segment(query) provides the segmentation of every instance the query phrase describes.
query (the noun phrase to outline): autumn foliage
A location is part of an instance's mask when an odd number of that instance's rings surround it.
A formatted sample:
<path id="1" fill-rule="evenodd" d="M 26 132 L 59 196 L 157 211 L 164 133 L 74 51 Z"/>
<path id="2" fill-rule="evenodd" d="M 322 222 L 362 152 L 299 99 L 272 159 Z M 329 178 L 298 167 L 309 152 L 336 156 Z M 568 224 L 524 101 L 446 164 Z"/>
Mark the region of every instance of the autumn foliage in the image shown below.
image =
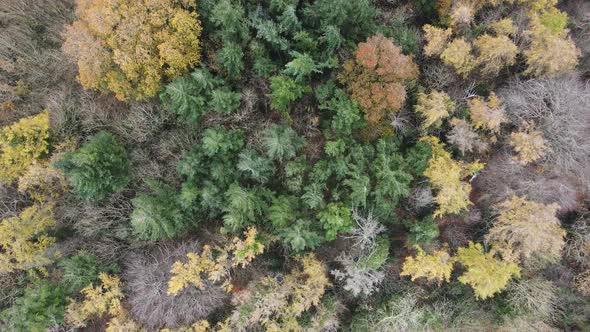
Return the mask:
<path id="1" fill-rule="evenodd" d="M 368 38 L 366 42 L 359 44 L 355 59 L 347 61 L 343 67 L 343 71 L 338 78 L 346 85 L 353 100 L 358 103 L 365 113 L 365 117 L 369 123 L 376 124 L 383 120 L 387 115 L 396 112 L 404 105 L 406 97 L 406 83 L 416 78 L 418 74 L 418 68 L 410 56 L 403 55 L 400 48 L 390 40 L 381 35 L 376 35 Z"/>
<path id="2" fill-rule="evenodd" d="M 142 99 L 155 96 L 161 88 L 163 81 L 181 75 L 200 61 L 200 40 L 201 28 L 197 13 L 189 9 L 195 9 L 196 1 L 167 0 L 157 1 L 142 0 L 138 1 L 114 0 L 77 0 L 77 19 L 66 31 L 64 50 L 76 60 L 78 65 L 80 83 L 88 89 L 114 92 L 119 100 Z"/>

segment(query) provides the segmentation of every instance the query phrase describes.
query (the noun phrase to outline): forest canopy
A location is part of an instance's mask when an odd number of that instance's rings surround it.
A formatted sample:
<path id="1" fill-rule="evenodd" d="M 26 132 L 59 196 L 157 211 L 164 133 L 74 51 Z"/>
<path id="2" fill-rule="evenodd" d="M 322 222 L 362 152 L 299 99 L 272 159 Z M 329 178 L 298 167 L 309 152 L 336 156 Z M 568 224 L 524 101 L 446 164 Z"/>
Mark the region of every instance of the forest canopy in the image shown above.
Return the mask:
<path id="1" fill-rule="evenodd" d="M 582 0 L 67 0 L 4 0 L 0 10 L 0 331 L 214 332 L 247 331 L 589 331 L 590 323 L 590 4 Z"/>

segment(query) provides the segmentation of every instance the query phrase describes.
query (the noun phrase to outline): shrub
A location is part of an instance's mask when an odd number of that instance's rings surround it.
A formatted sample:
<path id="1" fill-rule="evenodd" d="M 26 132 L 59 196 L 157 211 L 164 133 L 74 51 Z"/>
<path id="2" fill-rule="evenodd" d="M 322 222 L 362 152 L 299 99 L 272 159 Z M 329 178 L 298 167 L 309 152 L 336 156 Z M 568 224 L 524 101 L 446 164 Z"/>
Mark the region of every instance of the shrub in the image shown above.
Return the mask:
<path id="1" fill-rule="evenodd" d="M 173 238 L 183 235 L 187 231 L 189 227 L 195 227 L 191 223 L 190 214 L 183 209 L 180 199 L 174 189 L 168 186 L 157 183 L 149 183 L 154 194 L 150 195 L 146 194 L 140 194 L 132 200 L 134 208 L 130 217 L 132 226 L 135 233 L 140 239 L 154 241 Z"/>
<path id="2" fill-rule="evenodd" d="M 366 43 L 359 43 L 355 59 L 347 61 L 343 66 L 343 70 L 339 75 L 339 80 L 346 85 L 352 99 L 364 110 L 367 121 L 372 124 L 377 124 L 388 114 L 396 112 L 403 106 L 406 98 L 406 90 L 404 84 L 418 77 L 418 68 L 411 57 L 402 54 L 401 49 L 390 40 L 381 35 L 376 35 L 367 39 Z"/>
<path id="3" fill-rule="evenodd" d="M 48 281 L 40 281 L 34 285 L 26 288 L 22 297 L 17 298 L 13 306 L 7 309 L 0 314 L 0 319 L 6 323 L 3 328 L 13 331 L 44 331 L 54 327 L 62 323 L 64 319 L 64 314 L 67 303 L 67 293 L 63 287 Z"/>
<path id="4" fill-rule="evenodd" d="M 2 152 L 0 156 L 0 182 L 10 184 L 19 177 L 25 174 L 35 161 L 45 156 L 49 151 L 49 116 L 47 111 L 34 116 L 25 118 L 10 126 L 4 127 L 0 130 L 0 149 Z"/>
<path id="5" fill-rule="evenodd" d="M 78 20 L 67 28 L 64 49 L 67 53 L 77 60 L 79 71 L 79 80 L 85 88 L 114 92 L 117 98 L 121 100 L 149 98 L 157 94 L 161 87 L 163 81 L 181 75 L 200 61 L 200 42 L 201 28 L 197 13 L 189 9 L 195 7 L 195 1 L 179 1 L 175 0 L 148 3 L 136 2 L 130 4 L 123 0 L 111 1 L 96 0 L 88 1 L 77 0 L 77 12 Z"/>
<path id="6" fill-rule="evenodd" d="M 514 196 L 510 199 L 498 205 L 500 214 L 491 228 L 485 238 L 487 243 L 491 244 L 493 248 L 501 252 L 505 259 L 516 261 L 520 259 L 529 263 L 535 256 L 541 260 L 556 261 L 560 259 L 564 243 L 565 232 L 560 226 L 560 222 L 555 215 L 559 206 L 555 204 L 546 205 L 530 201 L 523 197 Z"/>
<path id="7" fill-rule="evenodd" d="M 112 193 L 120 191 L 127 185 L 130 179 L 129 163 L 127 158 L 127 154 L 123 146 L 119 144 L 113 135 L 107 132 L 101 132 L 90 138 L 88 142 L 77 151 L 65 153 L 62 158 L 54 163 L 55 167 L 63 172 L 73 186 L 76 193 L 83 198 L 98 200 L 102 200 Z"/>
<path id="8" fill-rule="evenodd" d="M 204 288 L 189 287 L 180 292 L 175 296 L 168 295 L 168 282 L 171 276 L 170 270 L 175 261 L 183 259 L 187 253 L 199 251 L 200 247 L 197 241 L 186 242 L 165 243 L 146 251 L 132 253 L 125 258 L 124 278 L 126 282 L 126 290 L 130 314 L 139 322 L 151 329 L 170 328 L 178 328 L 183 325 L 187 325 L 199 319 L 204 319 L 217 309 L 222 307 L 228 296 L 222 289 L 207 281 Z"/>
<path id="9" fill-rule="evenodd" d="M 55 238 L 46 235 L 47 230 L 57 225 L 53 217 L 53 207 L 48 205 L 44 206 L 35 205 L 24 209 L 18 216 L 3 219 L 0 224 L 0 248 L 2 248 L 0 255 L 0 274 L 10 273 L 17 270 L 24 270 L 32 268 L 41 267 L 51 262 L 53 257 L 46 255 L 47 249 L 55 243 Z"/>

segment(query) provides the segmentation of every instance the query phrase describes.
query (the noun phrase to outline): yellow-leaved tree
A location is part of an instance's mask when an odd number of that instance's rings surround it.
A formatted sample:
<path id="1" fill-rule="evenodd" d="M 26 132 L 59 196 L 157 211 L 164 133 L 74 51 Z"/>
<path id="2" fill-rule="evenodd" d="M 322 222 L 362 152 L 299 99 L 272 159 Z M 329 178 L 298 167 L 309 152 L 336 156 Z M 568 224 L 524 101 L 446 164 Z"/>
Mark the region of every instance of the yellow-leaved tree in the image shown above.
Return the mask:
<path id="1" fill-rule="evenodd" d="M 427 43 L 424 47 L 424 54 L 427 56 L 439 56 L 443 51 L 448 43 L 450 38 L 452 34 L 452 28 L 444 29 L 427 24 L 423 26 L 424 33 L 424 37 Z"/>
<path id="2" fill-rule="evenodd" d="M 222 287 L 228 291 L 232 289 L 230 274 L 231 268 L 238 267 L 245 267 L 257 256 L 263 253 L 265 247 L 259 238 L 256 228 L 250 227 L 244 233 L 244 241 L 236 236 L 227 246 L 213 248 L 208 245 L 203 246 L 201 254 L 193 253 L 187 253 L 188 262 L 177 261 L 173 265 L 171 271 L 172 276 L 168 284 L 168 295 L 176 295 L 186 288 L 192 285 L 200 289 L 205 288 L 205 279 L 215 283 L 222 282 Z"/>
<path id="3" fill-rule="evenodd" d="M 500 99 L 492 92 L 489 96 L 487 101 L 478 96 L 469 100 L 468 105 L 471 121 L 476 129 L 485 129 L 495 133 L 500 133 L 501 125 L 508 121 Z"/>
<path id="4" fill-rule="evenodd" d="M 140 100 L 156 95 L 161 88 L 163 81 L 183 74 L 200 61 L 200 37 L 202 28 L 198 19 L 195 0 L 137 0 L 133 1 L 123 0 L 77 0 L 76 12 L 78 19 L 66 31 L 64 50 L 76 60 L 79 68 L 79 79 L 84 88 L 114 92 L 118 99 L 125 100 L 132 98 Z"/>
<path id="5" fill-rule="evenodd" d="M 459 248 L 455 257 L 455 260 L 466 268 L 466 272 L 457 278 L 461 283 L 470 285 L 473 289 L 477 298 L 484 299 L 491 297 L 505 288 L 513 277 L 520 277 L 520 267 L 515 263 L 502 260 L 495 257 L 495 252 L 491 251 L 485 254 L 482 244 L 470 242 L 468 247 L 464 248 Z"/>
<path id="6" fill-rule="evenodd" d="M 237 306 L 231 319 L 232 330 L 243 330 L 248 329 L 259 330 L 255 327 L 262 326 L 267 331 L 303 331 L 298 320 L 306 311 L 318 306 L 330 282 L 326 274 L 326 266 L 316 258 L 314 254 L 308 254 L 304 256 L 296 258 L 296 265 L 291 272 L 281 279 L 274 277 L 267 277 L 250 285 L 249 290 L 238 294 L 235 299 Z"/>
<path id="7" fill-rule="evenodd" d="M 420 92 L 417 98 L 417 103 L 415 107 L 415 111 L 424 117 L 424 121 L 422 125 L 423 128 L 428 128 L 432 126 L 440 126 L 441 120 L 449 116 L 455 109 L 455 102 L 444 92 L 434 91 L 434 90 L 427 94 Z"/>
<path id="8" fill-rule="evenodd" d="M 498 205 L 499 215 L 485 237 L 486 242 L 499 252 L 505 259 L 517 262 L 521 260 L 527 262 L 534 256 L 544 261 L 557 261 L 561 256 L 561 251 L 565 244 L 565 237 L 566 233 L 562 228 L 556 213 L 559 208 L 557 204 L 544 204 L 530 201 L 523 197 L 514 196 L 510 199 L 505 201 Z"/>
<path id="9" fill-rule="evenodd" d="M 91 284 L 84 288 L 81 292 L 85 298 L 80 302 L 71 300 L 66 310 L 65 318 L 68 323 L 77 328 L 82 328 L 86 326 L 87 322 L 90 318 L 98 318 L 107 315 L 111 317 L 107 325 L 106 332 L 140 331 L 139 326 L 130 318 L 128 313 L 123 307 L 121 302 L 124 297 L 120 283 L 120 279 L 116 276 L 100 273 L 99 276 L 100 284 L 96 286 Z"/>
<path id="10" fill-rule="evenodd" d="M 433 215 L 440 216 L 447 214 L 456 214 L 466 209 L 471 203 L 469 199 L 469 195 L 471 191 L 471 185 L 466 181 L 462 181 L 466 177 L 472 175 L 483 168 L 485 166 L 478 162 L 467 164 L 452 159 L 451 154 L 444 150 L 444 144 L 440 142 L 438 138 L 433 136 L 425 136 L 420 141 L 430 145 L 432 149 L 432 155 L 427 168 L 423 174 L 429 179 L 431 185 L 437 192 L 434 201 L 438 204 L 438 208 Z"/>
<path id="11" fill-rule="evenodd" d="M 43 112 L 37 115 L 20 119 L 17 123 L 5 127 L 0 130 L 0 148 L 1 152 L 0 161 L 0 182 L 7 184 L 11 184 L 17 179 L 28 171 L 33 164 L 48 153 L 49 147 L 48 139 L 49 137 L 49 117 L 48 112 Z"/>
<path id="12" fill-rule="evenodd" d="M 553 76 L 570 72 L 574 70 L 578 63 L 581 52 L 576 46 L 574 42 L 568 35 L 569 31 L 565 27 L 567 20 L 567 15 L 563 23 L 563 16 L 558 14 L 557 18 L 547 17 L 543 21 L 543 16 L 539 17 L 533 14 L 531 29 L 525 32 L 531 40 L 529 48 L 523 52 L 527 65 L 525 73 L 539 77 L 546 76 Z"/>
<path id="13" fill-rule="evenodd" d="M 417 253 L 415 257 L 408 256 L 404 262 L 402 268 L 401 276 L 410 276 L 412 281 L 416 279 L 424 277 L 429 281 L 435 281 L 439 285 L 445 281 L 449 283 L 454 262 L 449 253 L 445 250 L 437 250 L 430 254 L 426 254 L 420 246 L 416 246 Z"/>
<path id="14" fill-rule="evenodd" d="M 441 60 L 447 65 L 453 68 L 455 72 L 465 78 L 470 74 L 476 65 L 476 61 L 473 54 L 472 45 L 463 38 L 457 38 L 450 42 L 441 54 Z"/>
<path id="15" fill-rule="evenodd" d="M 56 225 L 53 215 L 53 209 L 51 205 L 39 206 L 41 205 L 34 205 L 25 209 L 17 216 L 4 219 L 0 223 L 0 274 L 8 273 L 18 270 L 23 270 L 40 267 L 51 262 L 53 258 L 45 254 L 47 250 L 55 242 L 55 238 L 48 236 L 45 234 L 48 229 Z"/>
<path id="16" fill-rule="evenodd" d="M 513 65 L 515 62 L 518 51 L 517 46 L 506 35 L 494 36 L 485 34 L 474 40 L 474 45 L 477 51 L 477 56 L 475 60 L 478 66 L 482 66 L 480 70 L 483 75 L 490 76 L 496 76 L 502 68 Z"/>
<path id="17" fill-rule="evenodd" d="M 541 131 L 532 129 L 532 127 L 527 125 L 522 131 L 510 134 L 509 143 L 518 155 L 518 159 L 521 164 L 525 165 L 540 159 L 547 153 L 548 149 L 544 138 Z"/>

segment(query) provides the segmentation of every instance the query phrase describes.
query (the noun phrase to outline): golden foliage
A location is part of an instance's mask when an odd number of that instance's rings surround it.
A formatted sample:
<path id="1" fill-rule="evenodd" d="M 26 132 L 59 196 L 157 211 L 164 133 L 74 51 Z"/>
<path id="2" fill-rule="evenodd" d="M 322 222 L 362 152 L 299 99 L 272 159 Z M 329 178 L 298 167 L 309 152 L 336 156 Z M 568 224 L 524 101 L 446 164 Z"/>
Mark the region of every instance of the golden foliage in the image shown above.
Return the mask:
<path id="1" fill-rule="evenodd" d="M 145 0 L 130 1 L 122 0 L 77 0 L 77 19 L 66 31 L 65 51 L 76 59 L 79 67 L 79 80 L 86 89 L 110 90 L 121 100 L 148 98 L 157 94 L 161 87 L 163 80 L 173 78 L 182 74 L 200 61 L 200 43 L 201 27 L 197 13 L 188 11 L 187 7 L 195 7 L 194 1 L 176 0 L 163 0 L 159 1 Z"/>
<path id="2" fill-rule="evenodd" d="M 555 216 L 559 206 L 555 204 L 547 205 L 530 201 L 523 197 L 514 196 L 498 205 L 500 213 L 494 224 L 485 237 L 486 242 L 491 244 L 493 248 L 499 251 L 505 259 L 516 262 L 521 259 L 525 261 L 535 254 L 546 260 L 553 261 L 558 260 L 561 255 L 561 251 L 565 244 L 564 240 L 566 232 L 561 228 L 559 219 Z"/>
<path id="3" fill-rule="evenodd" d="M 56 225 L 53 215 L 53 209 L 51 205 L 39 206 L 41 205 L 34 205 L 25 209 L 17 216 L 4 219 L 0 224 L 0 274 L 10 273 L 16 270 L 23 270 L 36 267 L 40 267 L 51 262 L 51 258 L 45 255 L 46 250 L 55 242 L 55 238 L 42 234 L 47 230 Z"/>
<path id="4" fill-rule="evenodd" d="M 244 233 L 244 241 L 237 237 L 234 238 L 231 245 L 226 250 L 233 252 L 232 263 L 232 267 L 241 266 L 242 268 L 248 265 L 257 256 L 263 253 L 265 248 L 263 244 L 257 239 L 258 233 L 255 227 L 249 227 Z"/>
<path id="5" fill-rule="evenodd" d="M 488 98 L 487 103 L 482 97 L 476 97 L 468 101 L 468 106 L 472 122 L 475 128 L 478 129 L 483 128 L 491 131 L 494 133 L 499 133 L 502 124 L 507 122 L 507 118 L 500 99 L 492 92 Z"/>
<path id="6" fill-rule="evenodd" d="M 513 20 L 509 18 L 505 18 L 498 21 L 494 22 L 490 25 L 490 29 L 497 35 L 500 36 L 508 36 L 506 37 L 512 36 L 516 33 L 517 29 L 513 22 Z"/>
<path id="7" fill-rule="evenodd" d="M 298 331 L 303 330 L 297 319 L 304 313 L 314 307 L 318 306 L 330 282 L 326 274 L 326 268 L 324 264 L 316 259 L 313 253 L 296 259 L 297 265 L 292 271 L 281 280 L 272 277 L 268 277 L 257 283 L 253 284 L 253 290 L 238 295 L 235 300 L 237 307 L 232 318 L 232 324 L 240 329 L 250 326 L 262 325 L 268 331 Z"/>
<path id="8" fill-rule="evenodd" d="M 0 182 L 10 184 L 28 170 L 34 162 L 48 153 L 49 145 L 48 141 L 49 135 L 49 113 L 45 111 L 37 115 L 21 119 L 16 123 L 1 129 L 0 134 L 0 148 L 2 152 L 0 159 Z"/>
<path id="9" fill-rule="evenodd" d="M 537 130 L 533 130 L 529 125 L 524 130 L 510 135 L 509 143 L 518 154 L 518 159 L 521 164 L 525 165 L 540 159 L 546 154 L 548 148 L 541 132 Z"/>
<path id="10" fill-rule="evenodd" d="M 414 281 L 418 278 L 424 277 L 429 281 L 436 281 L 439 285 L 445 281 L 449 283 L 454 262 L 448 252 L 444 250 L 439 250 L 435 251 L 431 254 L 426 254 L 420 246 L 416 246 L 417 253 L 416 257 L 408 256 L 403 264 L 400 276 L 411 276 L 411 280 Z"/>
<path id="11" fill-rule="evenodd" d="M 528 67 L 524 73 L 540 77 L 543 76 L 553 76 L 570 72 L 574 70 L 578 63 L 581 52 L 576 46 L 573 40 L 567 36 L 567 29 L 559 33 L 553 33 L 550 28 L 544 26 L 539 22 L 535 22 L 531 30 L 525 31 L 531 37 L 531 42 L 530 47 L 523 52 Z"/>
<path id="12" fill-rule="evenodd" d="M 85 327 L 87 320 L 93 316 L 100 317 L 107 314 L 113 317 L 119 317 L 119 321 L 124 321 L 125 311 L 120 304 L 124 296 L 120 287 L 120 281 L 118 277 L 109 275 L 105 273 L 98 275 L 101 282 L 97 287 L 91 284 L 84 288 L 81 292 L 84 296 L 84 300 L 80 303 L 72 300 L 67 308 L 66 315 L 66 321 L 75 327 Z"/>
<path id="13" fill-rule="evenodd" d="M 359 104 L 365 113 L 365 117 L 370 124 L 374 125 L 379 123 L 387 114 L 398 111 L 405 104 L 406 90 L 403 84 L 418 77 L 418 68 L 411 57 L 402 54 L 401 49 L 390 40 L 381 35 L 376 35 L 368 38 L 366 42 L 359 44 L 355 60 L 350 60 L 344 63 L 343 70 L 338 76 L 339 80 L 346 85 L 352 99 Z"/>
<path id="14" fill-rule="evenodd" d="M 517 46 L 506 36 L 501 36 L 495 37 L 485 34 L 475 40 L 474 45 L 478 52 L 476 60 L 477 64 L 482 66 L 481 69 L 482 74 L 496 76 L 503 67 L 514 65 L 517 54 Z"/>
<path id="15" fill-rule="evenodd" d="M 427 43 L 424 47 L 424 54 L 427 56 L 438 56 L 442 53 L 446 46 L 452 34 L 452 28 L 443 29 L 428 24 L 423 26 L 424 33 L 424 37 Z"/>
<path id="16" fill-rule="evenodd" d="M 447 65 L 453 67 L 456 72 L 463 77 L 466 78 L 476 65 L 475 59 L 472 53 L 472 48 L 471 44 L 467 42 L 464 38 L 458 38 L 449 43 L 448 45 L 442 53 L 441 56 L 442 61 Z"/>
<path id="17" fill-rule="evenodd" d="M 517 264 L 510 262 L 503 261 L 494 257 L 494 252 L 485 253 L 481 244 L 470 242 L 468 248 L 459 248 L 455 257 L 456 261 L 466 267 L 467 271 L 457 278 L 461 283 L 470 285 L 473 289 L 478 299 L 485 299 L 493 296 L 505 288 L 513 277 L 520 277 L 520 269 Z"/>
<path id="18" fill-rule="evenodd" d="M 259 239 L 257 239 L 258 234 L 256 228 L 250 226 L 244 233 L 245 240 L 235 237 L 231 243 L 222 248 L 217 247 L 215 249 L 208 245 L 203 246 L 202 254 L 190 253 L 187 254 L 188 262 L 184 263 L 180 261 L 175 262 L 172 267 L 171 272 L 172 276 L 168 284 L 168 295 L 176 295 L 186 288 L 192 285 L 200 289 L 204 289 L 205 285 L 202 275 L 204 274 L 208 280 L 215 283 L 222 282 L 222 287 L 228 291 L 232 289 L 230 274 L 230 268 L 239 266 L 243 268 L 249 264 L 255 257 L 263 253 L 265 247 Z"/>
<path id="19" fill-rule="evenodd" d="M 47 201 L 47 200 L 59 198 L 68 190 L 68 185 L 67 181 L 61 172 L 53 168 L 38 162 L 34 162 L 32 166 L 18 179 L 18 189 L 20 193 L 27 194 L 35 201 L 42 203 Z"/>
<path id="20" fill-rule="evenodd" d="M 469 199 L 469 195 L 471 191 L 471 186 L 468 182 L 462 181 L 462 179 L 477 172 L 482 169 L 484 165 L 478 162 L 467 164 L 452 159 L 450 154 L 444 150 L 444 144 L 440 142 L 438 138 L 432 136 L 422 137 L 420 141 L 427 143 L 432 147 L 433 155 L 429 162 L 428 168 L 425 170 L 424 174 L 429 180 L 432 187 L 438 191 L 434 199 L 439 206 L 433 216 L 440 216 L 451 213 L 458 213 L 467 208 L 471 203 Z"/>
<path id="21" fill-rule="evenodd" d="M 421 114 L 425 119 L 422 125 L 423 128 L 428 128 L 434 125 L 436 126 L 440 126 L 441 120 L 449 116 L 455 109 L 455 103 L 445 92 L 431 91 L 429 94 L 419 93 L 417 99 L 417 103 L 415 107 L 415 111 Z"/>

